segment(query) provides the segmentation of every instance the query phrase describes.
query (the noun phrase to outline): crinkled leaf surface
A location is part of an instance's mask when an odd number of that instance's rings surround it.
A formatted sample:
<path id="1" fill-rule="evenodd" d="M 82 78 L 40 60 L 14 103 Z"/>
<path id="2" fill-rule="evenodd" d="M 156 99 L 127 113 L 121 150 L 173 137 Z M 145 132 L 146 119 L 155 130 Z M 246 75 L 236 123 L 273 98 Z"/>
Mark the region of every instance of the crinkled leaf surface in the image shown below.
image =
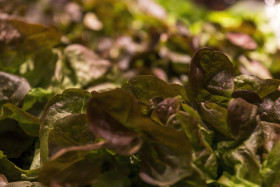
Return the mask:
<path id="1" fill-rule="evenodd" d="M 132 94 L 122 89 L 117 89 L 111 91 L 94 94 L 88 106 L 88 111 L 90 124 L 93 131 L 105 139 L 108 143 L 111 149 L 121 154 L 132 154 L 139 150 L 141 165 L 140 177 L 145 181 L 151 184 L 163 186 L 172 184 L 184 177 L 188 176 L 192 173 L 190 164 L 191 160 L 191 146 L 187 138 L 183 133 L 169 127 L 160 126 L 150 119 L 142 114 L 139 103 Z M 146 142 L 141 146 L 142 141 Z M 109 101 L 115 101 L 113 103 Z"/>
<path id="2" fill-rule="evenodd" d="M 221 151 L 221 155 L 223 162 L 227 167 L 232 168 L 234 173 L 235 173 L 235 176 L 241 179 L 245 179 L 259 185 L 262 184 L 262 180 L 260 172 L 260 165 L 261 167 L 260 161 L 258 156 L 258 151 L 262 148 L 263 144 L 263 137 L 261 125 L 258 125 L 250 135 L 250 137 L 244 141 L 238 146 L 236 147 L 232 147 L 231 149 L 223 151 L 223 149 L 227 149 L 220 146 L 218 147 L 218 151 Z M 223 142 L 223 143 L 225 147 L 226 142 Z M 228 172 L 233 172 L 229 170 Z"/>
<path id="3" fill-rule="evenodd" d="M 169 98 L 168 98 L 157 104 L 152 112 L 151 117 L 151 118 L 159 123 L 164 124 L 164 126 L 167 122 L 170 116 L 178 112 L 180 108 L 181 98 L 181 97 L 177 96 L 179 97 Z"/>
<path id="4" fill-rule="evenodd" d="M 280 91 L 276 91 L 272 93 L 263 98 L 263 99 L 259 106 L 259 111 L 261 119 L 261 120 L 274 123 L 279 123 L 280 121 Z"/>
<path id="5" fill-rule="evenodd" d="M 72 146 L 85 145 L 85 144 L 94 143 L 95 139 L 95 137 L 90 130 L 88 126 L 86 114 L 82 114 L 76 113 L 78 114 L 72 114 L 57 120 L 54 125 L 52 129 L 49 131 L 48 146 L 49 153 L 49 157 L 53 156 L 55 153 L 64 148 Z"/>
<path id="6" fill-rule="evenodd" d="M 194 56 L 190 65 L 190 70 L 189 79 L 192 86 L 194 90 L 197 94 L 202 90 L 200 89 L 207 89 L 210 93 L 229 97 L 233 91 L 234 85 L 234 71 L 233 66 L 231 62 L 226 55 L 219 51 L 214 50 L 209 48 L 205 48 L 198 50 Z"/>
<path id="7" fill-rule="evenodd" d="M 185 91 L 184 87 L 181 86 L 176 84 L 170 84 L 170 85 L 158 78 L 154 76 L 146 76 L 142 75 L 144 76 L 138 76 L 129 80 L 129 81 L 124 87 L 129 90 L 134 94 L 137 99 L 146 104 L 148 104 L 149 100 L 153 98 L 159 97 L 160 98 L 167 98 L 174 97 L 179 95 L 181 96 L 183 101 L 188 101 L 188 98 Z"/>
<path id="8" fill-rule="evenodd" d="M 240 75 L 234 78 L 234 90 L 235 92 L 242 91 L 251 91 L 256 93 L 261 99 L 277 90 L 279 88 L 280 84 L 280 80 L 276 79 L 261 79 L 257 77 L 253 76 L 245 75 Z"/>
<path id="9" fill-rule="evenodd" d="M 219 132 L 225 136 L 229 138 L 239 139 L 248 136 L 256 126 L 256 116 L 258 108 L 256 105 L 251 104 L 240 98 L 236 98 L 238 99 L 231 100 L 228 105 L 228 108 L 226 109 L 214 103 L 208 102 L 201 103 L 201 113 L 202 117 L 205 121 Z"/>
<path id="10" fill-rule="evenodd" d="M 40 136 L 40 141 L 41 163 L 47 162 L 49 153 L 48 147 L 48 145 L 49 131 L 53 129 L 56 122 L 58 120 L 72 114 L 77 113 L 85 113 L 86 107 L 86 106 L 88 99 L 91 95 L 89 92 L 79 89 L 67 89 L 61 94 L 55 96 L 49 101 L 43 114 L 41 118 L 40 131 L 39 138 Z"/>

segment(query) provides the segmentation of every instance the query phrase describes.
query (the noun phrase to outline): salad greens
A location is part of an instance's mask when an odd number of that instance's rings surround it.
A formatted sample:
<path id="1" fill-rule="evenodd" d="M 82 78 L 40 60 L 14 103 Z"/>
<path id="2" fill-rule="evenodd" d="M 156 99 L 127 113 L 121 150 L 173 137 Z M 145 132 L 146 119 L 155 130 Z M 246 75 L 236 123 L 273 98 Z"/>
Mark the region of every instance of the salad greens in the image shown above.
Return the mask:
<path id="1" fill-rule="evenodd" d="M 243 17 L 233 8 L 218 13 L 202 8 L 190 1 L 179 1 L 177 6 L 169 0 L 122 1 L 110 0 L 45 1 L 39 0 L 26 2 L 18 0 L 10 2 L 0 2 L 0 32 L 0 186 L 10 187 L 15 186 L 58 187 L 62 186 L 101 187 L 107 186 L 128 187 L 170 186 L 175 187 L 193 186 L 226 187 L 238 186 L 243 187 L 276 187 L 280 185 L 280 89 L 279 49 L 272 41 L 272 33 L 261 29 L 263 19 L 259 16 L 253 18 L 248 15 Z M 229 4 L 219 6 L 218 0 L 207 5 L 206 1 L 198 1 L 214 9 L 225 9 Z M 191 14 L 190 10 L 198 9 L 197 14 Z M 225 23 L 220 14 L 230 21 Z"/>

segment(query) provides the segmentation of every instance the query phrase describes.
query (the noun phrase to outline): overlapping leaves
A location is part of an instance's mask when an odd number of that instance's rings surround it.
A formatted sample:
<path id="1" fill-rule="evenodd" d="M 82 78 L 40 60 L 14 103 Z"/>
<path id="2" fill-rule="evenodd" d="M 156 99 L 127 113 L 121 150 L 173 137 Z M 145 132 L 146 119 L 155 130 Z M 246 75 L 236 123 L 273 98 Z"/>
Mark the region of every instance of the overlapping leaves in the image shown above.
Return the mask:
<path id="1" fill-rule="evenodd" d="M 276 169 L 279 164 L 277 159 L 279 139 L 278 115 L 279 81 L 275 79 L 264 80 L 251 76 L 242 76 L 234 77 L 232 64 L 224 54 L 205 47 L 196 53 L 190 66 L 190 70 L 194 72 L 190 76 L 190 86 L 185 87 L 175 84 L 168 84 L 154 76 L 139 76 L 132 79 L 121 88 L 103 92 L 90 92 L 80 89 L 67 89 L 61 94 L 55 96 L 47 103 L 40 120 L 12 103 L 8 103 L 11 99 L 9 92 L 1 91 L 8 96 L 1 106 L 1 139 L 1 157 L 0 168 L 9 181 L 28 180 L 36 180 L 38 171 L 39 163 L 43 164 L 40 170 L 39 181 L 47 185 L 62 185 L 66 184 L 79 185 L 99 185 L 106 184 L 105 180 L 114 173 L 118 173 L 119 179 L 113 179 L 116 184 L 125 186 L 141 184 L 163 186 L 172 185 L 176 186 L 187 185 L 196 186 L 217 185 L 228 186 L 232 185 L 271 186 L 279 183 Z M 20 96 L 16 101 L 17 106 L 22 103 L 26 111 L 36 107 L 36 103 L 44 103 L 51 93 L 41 89 L 30 91 L 24 100 Z M 39 131 L 40 141 L 40 150 L 35 146 L 34 159 L 30 169 L 22 169 L 13 164 L 9 159 L 17 158 L 25 152 L 36 140 Z M 4 74 L 14 87 L 21 87 L 16 81 L 25 81 L 10 74 Z M 255 97 L 249 98 L 244 93 L 248 92 Z M 38 99 L 34 99 L 34 94 L 39 95 Z M 11 142 L 15 150 L 9 147 Z M 25 89 L 30 88 L 27 82 Z M 216 68 L 211 67 L 213 63 Z"/>

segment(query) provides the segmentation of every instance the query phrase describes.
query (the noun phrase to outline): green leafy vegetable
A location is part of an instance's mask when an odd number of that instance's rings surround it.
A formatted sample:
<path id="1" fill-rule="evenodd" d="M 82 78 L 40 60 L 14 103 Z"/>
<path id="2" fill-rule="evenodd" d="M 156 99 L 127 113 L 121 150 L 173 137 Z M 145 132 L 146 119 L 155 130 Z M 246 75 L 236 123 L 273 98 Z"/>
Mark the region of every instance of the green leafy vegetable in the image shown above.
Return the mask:
<path id="1" fill-rule="evenodd" d="M 194 1 L 176 0 L 143 0 L 139 1 L 127 0 L 123 1 L 111 0 L 84 0 L 80 1 L 68 0 L 0 1 L 0 186 L 54 186 L 105 187 L 109 186 L 126 187 L 151 187 L 155 186 L 170 187 L 216 187 L 220 186 L 235 187 L 276 187 L 280 185 L 279 176 L 280 99 L 279 32 L 272 24 L 277 24 L 276 5 L 264 6 L 256 0 L 252 5 L 249 1 L 199 0 Z M 275 12 L 275 17 L 266 18 Z"/>
<path id="2" fill-rule="evenodd" d="M 226 55 L 218 51 L 214 51 L 214 50 L 209 48 L 205 48 L 198 51 L 193 58 L 190 67 L 190 76 L 189 78 L 191 83 L 194 90 L 197 94 L 203 89 L 205 89 L 214 94 L 225 96 L 229 97 L 233 91 L 234 83 L 234 72 L 232 64 Z"/>
<path id="3" fill-rule="evenodd" d="M 78 89 L 67 89 L 69 90 L 65 90 L 62 94 L 54 96 L 49 102 L 47 105 L 45 110 L 41 118 L 40 131 L 40 151 L 41 163 L 43 163 L 47 161 L 49 156 L 48 141 L 49 135 L 51 130 L 54 128 L 56 121 L 72 114 L 79 113 L 85 113 L 86 109 L 86 105 L 87 101 L 90 96 L 90 93 L 86 91 Z"/>
<path id="4" fill-rule="evenodd" d="M 38 170 L 23 170 L 18 167 L 10 161 L 7 158 L 3 153 L 4 152 L 0 151 L 0 165 L 1 173 L 5 175 L 7 177 L 8 181 L 12 181 L 27 180 L 33 180 L 37 178 Z"/>

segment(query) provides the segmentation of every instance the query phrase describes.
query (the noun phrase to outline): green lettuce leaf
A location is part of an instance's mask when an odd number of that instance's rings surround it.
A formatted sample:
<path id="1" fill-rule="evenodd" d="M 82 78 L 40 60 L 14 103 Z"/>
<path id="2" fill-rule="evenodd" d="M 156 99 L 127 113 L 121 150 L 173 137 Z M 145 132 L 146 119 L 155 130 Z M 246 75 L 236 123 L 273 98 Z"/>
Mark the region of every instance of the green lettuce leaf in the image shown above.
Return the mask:
<path id="1" fill-rule="evenodd" d="M 40 123 L 39 119 L 35 117 L 30 114 L 23 111 L 16 106 L 10 103 L 5 103 L 7 104 L 2 105 L 0 109 L 0 138 L 0 148 L 8 158 L 17 158 L 21 156 L 24 151 L 30 147 L 36 137 L 38 136 Z"/>
<path id="2" fill-rule="evenodd" d="M 261 79 L 257 77 L 248 75 L 240 75 L 234 78 L 234 92 L 244 91 L 248 91 L 255 92 L 261 99 L 277 90 L 279 88 L 280 84 L 280 80 L 276 79 Z"/>
<path id="3" fill-rule="evenodd" d="M 234 139 L 234 136 L 232 132 L 231 127 L 228 123 L 227 121 L 227 117 L 228 113 L 227 109 L 222 107 L 215 103 L 209 102 L 205 101 L 207 102 L 204 102 L 200 103 L 201 117 L 208 127 L 211 128 L 215 129 L 215 131 L 219 132 L 219 133 L 228 138 Z"/>
<path id="4" fill-rule="evenodd" d="M 57 120 L 54 124 L 53 128 L 49 130 L 48 146 L 49 154 L 48 156 L 50 157 L 60 150 L 67 147 L 82 145 L 93 143 L 95 142 L 95 137 L 91 132 L 88 126 L 86 114 L 81 114 L 77 113 L 79 114 L 72 114 Z"/>
<path id="5" fill-rule="evenodd" d="M 69 115 L 77 113 L 85 113 L 87 101 L 91 95 L 90 93 L 84 90 L 78 89 L 67 89 L 61 94 L 55 96 L 49 101 L 41 118 L 40 130 L 39 134 L 40 140 L 40 151 L 41 163 L 45 163 L 48 159 L 49 153 L 48 147 L 48 142 L 50 130 L 54 128 L 56 121 Z"/>
<path id="6" fill-rule="evenodd" d="M 194 150 L 193 157 L 193 162 L 198 168 L 204 172 L 204 175 L 208 176 L 214 179 L 217 177 L 217 173 L 218 165 L 216 156 L 213 151 L 209 144 L 204 139 L 201 131 L 200 124 L 198 124 L 198 121 L 187 113 L 182 111 L 180 111 L 174 115 L 176 122 L 180 124 L 182 129 L 190 141 Z"/>
<path id="7" fill-rule="evenodd" d="M 103 159 L 104 160 L 107 153 L 101 150 L 96 150 L 103 147 L 104 142 L 100 142 L 96 144 L 90 144 L 82 146 L 74 146 L 62 149 L 54 155 L 46 162 L 40 170 L 39 177 L 39 181 L 46 185 L 65 184 L 70 184 L 75 186 L 77 185 L 84 184 L 84 185 L 93 183 L 97 178 L 102 170 Z"/>
<path id="8" fill-rule="evenodd" d="M 234 173 L 237 178 L 241 179 L 245 179 L 255 184 L 262 185 L 262 179 L 260 171 L 261 165 L 261 161 L 260 159 L 259 152 L 262 148 L 264 140 L 263 139 L 263 134 L 262 130 L 261 125 L 258 125 L 251 134 L 249 138 L 243 141 L 240 145 L 236 147 L 232 147 L 232 143 L 227 144 L 226 142 L 222 142 L 218 145 L 218 149 L 220 157 L 225 167 L 227 172 Z M 230 145 L 230 147 L 228 148 L 225 147 Z"/>
<path id="9" fill-rule="evenodd" d="M 255 184 L 243 178 L 235 177 L 237 176 L 232 176 L 229 174 L 225 172 L 218 180 L 217 182 L 220 186 L 225 187 L 233 187 L 231 186 L 238 187 L 260 187 L 260 185 Z"/>
<path id="10" fill-rule="evenodd" d="M 39 169 L 31 170 L 23 170 L 17 166 L 7 159 L 7 155 L 6 157 L 0 149 L 0 169 L 1 173 L 5 175 L 7 177 L 8 181 L 12 181 L 29 180 L 35 180 L 37 177 Z"/>
<path id="11" fill-rule="evenodd" d="M 2 126 L 6 125 L 2 122 L 1 121 L 7 119 L 11 119 L 17 121 L 20 128 L 24 131 L 26 135 L 33 136 L 35 137 L 39 135 L 40 121 L 39 119 L 28 113 L 23 111 L 23 110 L 14 105 L 10 103 L 6 103 L 0 108 L 0 122 L 1 126 Z"/>
<path id="12" fill-rule="evenodd" d="M 144 76 L 138 76 L 129 80 L 129 82 L 123 86 L 125 89 L 129 90 L 134 94 L 137 99 L 146 104 L 148 104 L 150 99 L 159 97 L 160 98 L 164 98 L 162 99 L 173 97 L 180 95 L 181 96 L 183 101 L 187 101 L 189 100 L 186 94 L 184 87 L 181 86 L 176 84 L 168 84 L 162 80 L 154 76 L 142 75 Z"/>
<path id="13" fill-rule="evenodd" d="M 277 141 L 269 154 L 267 159 L 263 164 L 262 173 L 265 187 L 275 187 L 279 185 L 280 183 L 280 174 L 279 169 L 280 165 L 280 161 L 279 157 L 280 153 L 280 142 L 278 141 Z"/>
<path id="14" fill-rule="evenodd" d="M 46 104 L 47 104 L 48 100 L 50 100 L 53 95 L 54 95 L 53 91 L 49 90 L 46 90 L 42 88 L 32 88 L 26 95 L 24 98 L 22 109 L 36 116 L 41 116 L 42 113 Z"/>

